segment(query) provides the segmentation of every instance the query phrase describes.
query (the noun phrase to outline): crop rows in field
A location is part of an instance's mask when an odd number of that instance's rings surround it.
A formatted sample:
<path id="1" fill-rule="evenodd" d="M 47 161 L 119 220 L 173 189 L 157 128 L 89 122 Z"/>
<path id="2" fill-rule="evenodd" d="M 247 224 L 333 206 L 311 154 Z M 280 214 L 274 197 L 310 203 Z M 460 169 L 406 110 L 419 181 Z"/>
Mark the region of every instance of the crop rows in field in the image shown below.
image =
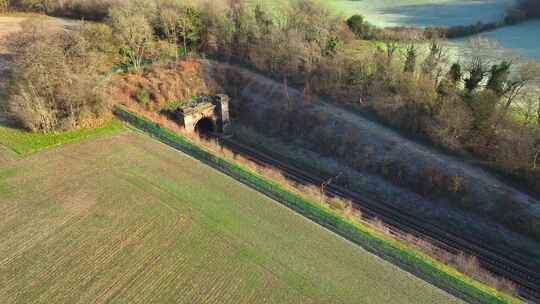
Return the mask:
<path id="1" fill-rule="evenodd" d="M 71 303 L 76 302 L 151 303 L 356 303 L 362 301 L 373 303 L 431 303 L 434 299 L 439 303 L 455 303 L 459 301 L 326 231 L 273 201 L 196 161 L 142 135 L 126 132 L 119 135 L 82 142 L 28 156 L 14 163 L 0 166 L 0 209 L 5 216 L 0 223 L 0 297 L 3 303 Z"/>

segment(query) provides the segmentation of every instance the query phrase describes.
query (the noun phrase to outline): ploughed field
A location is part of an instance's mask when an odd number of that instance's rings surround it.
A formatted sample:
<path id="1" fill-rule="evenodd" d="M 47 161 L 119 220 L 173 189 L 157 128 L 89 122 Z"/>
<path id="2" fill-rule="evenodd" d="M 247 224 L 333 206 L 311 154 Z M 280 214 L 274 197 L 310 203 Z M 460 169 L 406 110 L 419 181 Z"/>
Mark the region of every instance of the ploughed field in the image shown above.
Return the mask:
<path id="1" fill-rule="evenodd" d="M 458 303 L 458 300 L 321 228 L 264 196 L 177 151 L 136 132 L 126 131 L 116 135 L 80 142 L 22 157 L 0 150 L 5 160 L 0 162 L 0 303 L 6 303 L 277 303 Z"/>

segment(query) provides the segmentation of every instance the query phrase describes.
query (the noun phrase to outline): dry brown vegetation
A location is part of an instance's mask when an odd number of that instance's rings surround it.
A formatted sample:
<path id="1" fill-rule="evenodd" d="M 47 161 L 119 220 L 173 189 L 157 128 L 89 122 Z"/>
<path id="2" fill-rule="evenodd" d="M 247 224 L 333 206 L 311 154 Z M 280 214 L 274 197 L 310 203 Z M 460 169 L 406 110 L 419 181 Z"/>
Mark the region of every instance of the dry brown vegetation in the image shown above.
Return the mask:
<path id="1" fill-rule="evenodd" d="M 4 16 L 0 16 L 0 123 L 10 119 L 6 113 L 7 109 L 8 91 L 8 83 L 11 72 L 14 55 L 9 47 L 11 37 L 23 29 L 22 25 L 30 19 L 33 18 L 38 18 L 39 16 L 35 14 L 23 13 L 25 14 L 16 14 Z M 64 29 L 66 23 L 62 20 L 50 18 L 42 18 L 43 22 L 41 24 L 43 31 L 56 31 Z"/>
<path id="2" fill-rule="evenodd" d="M 105 94 L 107 89 L 107 83 L 101 74 L 103 70 L 103 64 L 107 62 L 107 54 L 96 48 L 87 37 L 88 34 L 98 32 L 107 36 L 107 32 L 100 32 L 101 25 L 82 25 L 78 30 L 60 30 L 44 31 L 48 19 L 37 17 L 21 23 L 22 31 L 13 34 L 9 39 L 9 51 L 13 54 L 12 71 L 10 90 L 11 95 L 8 102 L 8 110 L 16 121 L 27 130 L 46 132 L 78 128 L 93 125 L 98 121 L 103 120 L 110 113 L 108 100 Z"/>
<path id="3" fill-rule="evenodd" d="M 7 78 L 9 71 L 9 62 L 12 56 L 9 51 L 7 45 L 7 38 L 12 34 L 21 30 L 21 23 L 27 19 L 27 17 L 0 16 L 0 80 L 2 83 L 7 80 Z"/>
<path id="4" fill-rule="evenodd" d="M 181 61 L 169 63 L 156 64 L 149 68 L 145 69 L 140 73 L 133 73 L 113 76 L 112 81 L 115 84 L 116 90 L 114 101 L 127 105 L 134 102 L 139 104 L 148 109 L 152 109 L 159 112 L 161 110 L 189 100 L 199 95 L 208 94 L 222 90 L 214 80 L 208 77 L 208 73 L 203 72 L 204 68 L 202 63 L 198 61 Z M 148 100 L 141 100 L 141 92 L 147 92 L 148 96 Z"/>

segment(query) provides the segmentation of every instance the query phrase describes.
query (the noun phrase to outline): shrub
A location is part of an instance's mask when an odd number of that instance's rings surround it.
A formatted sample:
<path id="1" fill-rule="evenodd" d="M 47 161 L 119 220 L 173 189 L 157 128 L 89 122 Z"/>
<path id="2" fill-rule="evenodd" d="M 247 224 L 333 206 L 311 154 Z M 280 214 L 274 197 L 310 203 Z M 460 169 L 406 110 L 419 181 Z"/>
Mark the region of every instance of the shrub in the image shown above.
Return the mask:
<path id="1" fill-rule="evenodd" d="M 150 93 L 147 89 L 143 88 L 136 93 L 136 100 L 137 100 L 139 104 L 148 109 L 150 107 L 151 103 Z"/>
<path id="2" fill-rule="evenodd" d="M 368 23 L 364 18 L 362 15 L 353 15 L 347 20 L 347 24 L 351 31 L 355 34 L 357 38 L 362 39 L 371 39 L 373 36 L 373 26 Z"/>
<path id="3" fill-rule="evenodd" d="M 104 63 L 103 54 L 94 50 L 91 43 L 81 34 L 82 30 L 51 32 L 43 31 L 43 20 L 36 18 L 23 23 L 23 31 L 10 37 L 10 49 L 15 55 L 11 90 L 14 94 L 9 98 L 8 107 L 22 126 L 30 130 L 47 132 L 77 128 L 85 125 L 94 119 L 99 119 L 108 112 L 109 104 L 105 94 L 106 84 L 100 75 L 98 68 Z"/>
<path id="4" fill-rule="evenodd" d="M 0 0 L 0 13 L 4 13 L 8 11 L 10 7 L 10 1 L 8 0 Z"/>
<path id="5" fill-rule="evenodd" d="M 16 8 L 28 11 L 31 11 L 47 13 L 51 13 L 59 4 L 57 0 L 15 0 L 13 4 Z"/>
<path id="6" fill-rule="evenodd" d="M 144 62 L 150 55 L 154 38 L 153 29 L 151 25 L 151 17 L 148 17 L 143 8 L 138 8 L 133 2 L 119 2 L 110 9 L 109 13 L 110 23 L 114 33 L 121 47 L 122 60 L 124 64 L 133 66 L 134 70 L 140 70 Z"/>
<path id="7" fill-rule="evenodd" d="M 104 20 L 108 16 L 108 12 L 111 6 L 113 1 L 109 0 L 76 0 L 69 2 L 67 6 L 62 8 L 62 11 L 58 11 L 57 14 L 68 17 L 87 20 L 100 21 Z"/>
<path id="8" fill-rule="evenodd" d="M 103 54 L 107 60 L 105 66 L 109 66 L 117 62 L 118 58 L 118 47 L 117 42 L 114 37 L 111 27 L 105 24 L 101 23 L 85 23 L 82 29 L 82 35 L 86 41 L 90 42 L 89 48 L 91 51 Z"/>

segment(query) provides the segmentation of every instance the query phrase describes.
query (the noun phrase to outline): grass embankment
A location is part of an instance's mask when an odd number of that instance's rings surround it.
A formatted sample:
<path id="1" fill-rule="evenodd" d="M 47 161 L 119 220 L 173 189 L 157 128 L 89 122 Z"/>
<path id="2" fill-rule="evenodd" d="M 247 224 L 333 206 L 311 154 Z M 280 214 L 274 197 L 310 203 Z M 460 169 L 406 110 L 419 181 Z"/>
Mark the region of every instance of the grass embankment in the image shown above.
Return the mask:
<path id="1" fill-rule="evenodd" d="M 96 128 L 85 128 L 73 131 L 54 133 L 33 133 L 18 129 L 0 125 L 0 145 L 3 145 L 20 155 L 25 155 L 34 153 L 44 149 L 53 147 L 80 140 L 94 138 L 101 136 L 112 135 L 120 132 L 125 129 L 122 123 L 114 120 Z"/>
<path id="2" fill-rule="evenodd" d="M 451 290 L 471 300 L 481 303 L 521 303 L 518 299 L 511 297 L 472 279 L 420 252 L 404 245 L 362 224 L 349 221 L 331 209 L 309 201 L 298 195 L 285 189 L 278 184 L 267 180 L 254 173 L 214 155 L 194 145 L 186 139 L 151 122 L 135 115 L 120 108 L 116 108 L 116 114 L 138 128 L 151 134 L 163 142 L 184 152 L 235 178 L 269 196 L 317 223 L 327 228 L 370 251 L 389 259 L 421 276 L 443 288 Z"/>
<path id="3" fill-rule="evenodd" d="M 460 301 L 329 232 L 254 190 L 194 159 L 142 134 L 134 132 L 125 132 L 113 136 L 84 141 L 30 155 L 21 160 L 0 166 L 0 299 L 2 304 L 23 303 L 178 303 L 222 304 L 285 303 L 372 303 L 461 303 Z"/>

